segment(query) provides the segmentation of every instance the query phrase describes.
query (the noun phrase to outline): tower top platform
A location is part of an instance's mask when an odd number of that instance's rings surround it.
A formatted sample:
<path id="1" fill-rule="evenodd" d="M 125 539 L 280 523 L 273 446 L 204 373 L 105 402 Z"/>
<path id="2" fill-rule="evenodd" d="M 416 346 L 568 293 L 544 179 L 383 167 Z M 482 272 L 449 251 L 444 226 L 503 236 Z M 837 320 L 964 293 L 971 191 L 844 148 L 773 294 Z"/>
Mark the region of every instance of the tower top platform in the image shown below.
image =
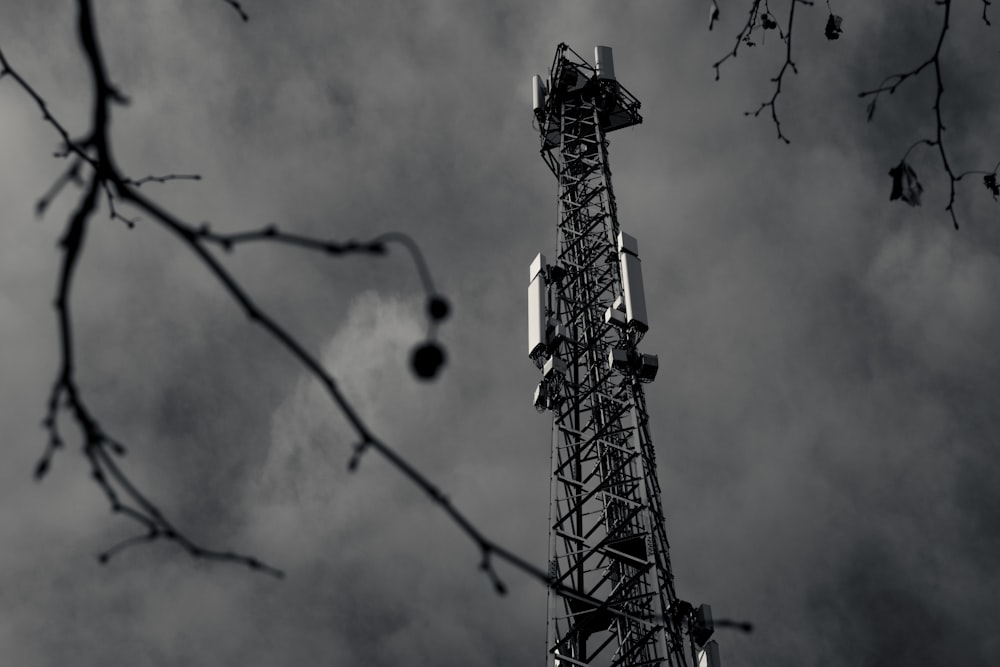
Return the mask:
<path id="1" fill-rule="evenodd" d="M 642 123 L 642 118 L 638 110 L 642 104 L 615 77 L 612 49 L 606 46 L 595 46 L 595 64 L 590 63 L 564 43 L 558 46 L 549 74 L 548 80 L 544 82 L 537 76 L 533 78 L 533 106 L 542 141 L 542 150 L 548 150 L 558 147 L 561 123 L 562 108 L 565 103 L 578 103 L 593 102 L 598 114 L 601 128 L 605 133 Z"/>

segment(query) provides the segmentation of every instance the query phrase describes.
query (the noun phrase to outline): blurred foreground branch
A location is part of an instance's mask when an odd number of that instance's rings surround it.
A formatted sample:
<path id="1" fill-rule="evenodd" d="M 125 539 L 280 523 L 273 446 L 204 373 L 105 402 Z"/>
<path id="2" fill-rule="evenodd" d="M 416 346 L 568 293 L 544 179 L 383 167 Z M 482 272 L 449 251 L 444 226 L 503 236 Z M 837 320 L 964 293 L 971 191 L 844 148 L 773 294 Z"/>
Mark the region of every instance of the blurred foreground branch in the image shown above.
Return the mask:
<path id="1" fill-rule="evenodd" d="M 442 490 L 372 431 L 342 393 L 335 379 L 309 350 L 259 306 L 213 252 L 213 248 L 230 251 L 243 244 L 254 242 L 280 243 L 332 255 L 355 254 L 382 255 L 390 244 L 400 244 L 411 254 L 427 296 L 428 338 L 415 349 L 412 361 L 416 375 L 431 379 L 444 363 L 444 350 L 435 342 L 436 328 L 449 314 L 448 302 L 436 293 L 429 271 L 417 245 L 408 236 L 391 231 L 368 241 L 337 242 L 283 231 L 274 225 L 237 233 L 218 233 L 206 223 L 195 225 L 182 220 L 139 191 L 144 183 L 200 179 L 196 174 L 173 174 L 132 179 L 124 175 L 115 162 L 109 130 L 111 106 L 128 104 L 126 98 L 112 85 L 105 68 L 89 0 L 77 0 L 78 34 L 93 81 L 94 96 L 90 130 L 81 138 L 75 140 L 49 111 L 42 96 L 16 72 L 0 49 L 0 79 L 9 76 L 40 107 L 44 120 L 56 130 L 64 144 L 57 156 L 71 161 L 68 168 L 39 200 L 35 210 L 40 216 L 69 183 L 83 190 L 59 243 L 62 254 L 55 306 L 58 319 L 61 365 L 51 391 L 43 424 L 49 435 L 48 444 L 35 469 L 35 478 L 45 477 L 55 453 L 66 445 L 59 417 L 68 412 L 79 431 L 93 479 L 108 500 L 111 510 L 138 523 L 144 532 L 118 543 L 98 556 L 102 563 L 131 546 L 162 540 L 174 542 L 196 558 L 232 562 L 279 577 L 282 571 L 247 554 L 205 548 L 182 533 L 128 477 L 118 461 L 126 452 L 125 446 L 105 431 L 83 397 L 76 379 L 72 307 L 72 291 L 76 267 L 83 255 L 86 237 L 102 193 L 108 202 L 111 217 L 132 226 L 136 221 L 117 212 L 116 205 L 126 204 L 170 232 L 204 266 L 251 322 L 263 328 L 321 384 L 329 397 L 345 417 L 358 438 L 347 467 L 356 470 L 363 455 L 373 449 L 425 494 L 480 550 L 480 566 L 500 594 L 507 590 L 494 565 L 499 560 L 547 585 L 552 591 L 578 600 L 615 616 L 634 618 L 626 611 L 608 608 L 598 600 L 575 592 L 554 580 L 549 574 L 489 538 L 450 502 Z M 749 624 L 723 621 L 722 626 L 751 631 Z M 222 0 L 247 21 L 239 2 Z"/>
<path id="2" fill-rule="evenodd" d="M 134 225 L 136 221 L 121 214 L 116 205 L 127 204 L 173 233 L 206 267 L 252 321 L 263 327 L 300 361 L 323 385 L 359 436 L 401 467 L 406 463 L 374 435 L 343 396 L 333 378 L 287 330 L 262 310 L 209 249 L 212 244 L 227 251 L 240 244 L 255 241 L 282 243 L 333 255 L 354 254 L 382 255 L 390 244 L 402 245 L 412 256 L 428 299 L 428 340 L 417 349 L 438 352 L 431 364 L 414 364 L 419 376 L 432 378 L 444 363 L 444 353 L 435 341 L 437 325 L 449 315 L 447 301 L 435 293 L 432 278 L 419 249 L 409 236 L 390 232 L 368 242 L 339 242 L 283 232 L 273 225 L 260 230 L 231 234 L 214 233 L 207 224 L 196 227 L 175 216 L 138 191 L 146 183 L 201 179 L 197 174 L 172 174 L 134 179 L 125 176 L 115 163 L 109 130 L 112 104 L 126 105 L 126 99 L 110 81 L 104 66 L 90 0 L 77 0 L 78 34 L 93 82 L 94 97 L 90 128 L 84 136 L 75 140 L 49 109 L 43 97 L 15 70 L 0 49 L 0 79 L 9 76 L 39 107 L 44 118 L 60 135 L 64 146 L 55 156 L 72 161 L 69 166 L 37 202 L 36 213 L 41 216 L 70 183 L 81 187 L 83 192 L 58 243 L 62 253 L 55 305 L 58 321 L 61 364 L 50 393 L 43 425 L 48 433 L 48 443 L 34 470 L 38 480 L 49 471 L 55 453 L 66 445 L 59 417 L 68 412 L 79 430 L 92 477 L 107 499 L 112 511 L 133 520 L 144 529 L 142 533 L 118 543 L 98 556 L 102 564 L 129 546 L 161 540 L 173 541 L 197 558 L 235 562 L 280 577 L 283 572 L 253 557 L 230 551 L 206 548 L 183 534 L 129 478 L 119 463 L 127 448 L 104 430 L 79 389 L 75 367 L 76 349 L 73 336 L 72 291 L 76 269 L 84 253 L 86 237 L 102 193 L 106 198 L 112 218 Z M 408 465 L 401 469 L 425 489 L 434 487 L 414 469 Z M 238 2 L 226 1 L 246 19 Z"/>

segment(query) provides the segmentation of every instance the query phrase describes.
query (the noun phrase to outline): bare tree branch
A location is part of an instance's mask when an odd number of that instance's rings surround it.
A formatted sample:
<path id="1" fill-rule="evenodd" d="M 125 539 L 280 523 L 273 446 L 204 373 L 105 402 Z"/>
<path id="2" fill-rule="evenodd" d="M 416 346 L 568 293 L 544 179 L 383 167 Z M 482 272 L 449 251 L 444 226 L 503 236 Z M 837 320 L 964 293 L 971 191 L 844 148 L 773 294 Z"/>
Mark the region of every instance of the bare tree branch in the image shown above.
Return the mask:
<path id="1" fill-rule="evenodd" d="M 119 213 L 115 205 L 115 198 L 109 185 L 107 180 L 101 182 L 102 189 L 104 190 L 109 210 L 109 216 L 111 220 L 119 220 L 130 229 L 135 227 L 139 220 L 138 218 L 131 218 Z"/>
<path id="2" fill-rule="evenodd" d="M 214 234 L 205 226 L 199 230 L 185 224 L 137 192 L 142 183 L 184 179 L 197 180 L 197 176 L 183 175 L 151 176 L 136 180 L 122 176 L 114 163 L 107 133 L 110 103 L 124 99 L 107 80 L 92 18 L 90 0 L 78 0 L 78 32 L 94 82 L 95 96 L 91 129 L 86 138 L 75 142 L 50 112 L 42 97 L 3 59 L 3 75 L 9 74 L 29 94 L 43 112 L 43 118 L 59 131 L 70 151 L 80 156 L 40 200 L 36 208 L 42 213 L 67 182 L 79 180 L 79 169 L 84 162 L 92 168 L 85 192 L 71 218 L 60 244 L 63 256 L 55 306 L 58 315 L 62 364 L 51 391 L 43 424 L 50 434 L 47 447 L 35 468 L 36 478 L 45 476 L 55 452 L 64 445 L 58 418 L 63 409 L 70 412 L 82 435 L 84 455 L 90 461 L 92 478 L 105 494 L 113 511 L 138 522 L 147 533 L 121 542 L 99 556 L 102 563 L 132 545 L 163 539 L 174 541 L 195 557 L 236 562 L 280 577 L 281 572 L 250 556 L 203 548 L 174 527 L 154 504 L 132 483 L 112 457 L 124 455 L 125 447 L 105 433 L 84 401 L 76 383 L 72 328 L 71 293 L 75 269 L 82 254 L 87 229 L 101 191 L 105 192 L 112 216 L 132 225 L 133 221 L 117 212 L 114 200 L 125 201 L 175 232 L 210 269 L 251 318 L 273 334 L 317 375 L 328 389 L 354 428 L 383 453 L 392 451 L 374 437 L 340 393 L 333 380 L 313 357 L 286 331 L 260 310 L 203 245 L 212 242 L 227 248 L 236 243 L 264 239 L 320 249 L 332 254 L 363 250 L 380 255 L 389 241 L 403 244 L 413 256 L 428 295 L 437 299 L 424 259 L 413 241 L 403 234 L 386 234 L 363 247 L 353 242 L 338 244 L 280 232 L 271 226 L 257 233 L 227 235 Z M 431 335 L 442 316 L 429 315 Z"/>
<path id="3" fill-rule="evenodd" d="M 168 174 L 163 176 L 149 175 L 136 180 L 128 179 L 123 179 L 127 184 L 139 187 L 148 182 L 165 183 L 169 181 L 180 180 L 186 180 L 201 181 L 201 176 L 197 174 Z"/>
<path id="4" fill-rule="evenodd" d="M 213 232 L 208 224 L 204 223 L 197 229 L 198 237 L 218 245 L 227 251 L 239 244 L 258 241 L 281 243 L 319 251 L 334 255 L 353 253 L 364 253 L 376 255 L 385 254 L 387 243 L 397 243 L 406 248 L 417 268 L 424 290 L 428 297 L 434 297 L 436 293 L 429 269 L 421 251 L 411 237 L 400 232 L 389 232 L 382 234 L 371 240 L 362 242 L 351 240 L 345 241 L 323 240 L 282 231 L 273 223 L 259 230 L 224 234 Z"/>
<path id="5" fill-rule="evenodd" d="M 715 70 L 715 80 L 718 81 L 721 75 L 721 65 L 731 58 L 736 58 L 741 44 L 752 44 L 748 39 L 756 26 L 760 7 L 762 0 L 752 0 L 747 21 L 736 37 L 733 49 L 712 65 Z M 716 6 L 713 21 L 717 18 L 718 11 Z M 710 31 L 712 27 L 710 24 Z"/>
<path id="6" fill-rule="evenodd" d="M 129 179 L 115 166 L 108 133 L 110 104 L 124 102 L 124 96 L 108 81 L 92 16 L 91 0 L 77 0 L 79 37 L 93 78 L 95 94 L 91 129 L 84 139 L 73 141 L 60 123 L 49 113 L 43 99 L 11 67 L 0 52 L 1 76 L 10 74 L 42 110 L 44 119 L 56 129 L 66 145 L 66 154 L 73 153 L 78 158 L 39 201 L 38 208 L 43 211 L 68 182 L 81 183 L 79 171 L 85 164 L 92 171 L 83 183 L 84 192 L 59 243 L 63 253 L 55 305 L 59 327 L 61 366 L 51 391 L 43 424 L 49 434 L 48 444 L 34 471 L 39 480 L 48 470 L 55 452 L 65 446 L 58 419 L 64 410 L 70 414 L 81 434 L 84 454 L 90 464 L 92 478 L 107 498 L 112 510 L 138 523 L 146 532 L 121 541 L 99 555 L 102 564 L 129 547 L 161 540 L 173 541 L 195 558 L 232 562 L 279 577 L 283 572 L 248 555 L 204 548 L 179 531 L 121 469 L 116 458 L 124 455 L 126 447 L 103 431 L 99 422 L 84 401 L 76 381 L 71 295 L 76 266 L 82 256 L 85 238 L 101 191 L 105 193 L 114 218 L 130 221 L 115 211 L 114 201 L 124 202 L 170 231 L 206 268 L 253 323 L 262 327 L 321 384 L 334 404 L 340 409 L 358 438 L 347 467 L 355 471 L 367 450 L 374 450 L 424 493 L 480 550 L 480 565 L 499 594 L 507 590 L 494 566 L 494 557 L 548 586 L 553 592 L 579 600 L 612 615 L 638 620 L 633 615 L 565 587 L 539 568 L 490 539 L 453 505 L 440 488 L 370 429 L 341 391 L 335 379 L 310 352 L 278 322 L 262 310 L 211 251 L 212 245 L 226 251 L 244 242 L 269 241 L 332 254 L 363 253 L 384 254 L 386 244 L 399 243 L 411 253 L 428 297 L 429 340 L 433 340 L 437 325 L 447 316 L 447 303 L 436 293 L 427 265 L 416 243 L 403 233 L 389 232 L 367 242 L 322 240 L 282 231 L 272 224 L 259 230 L 224 234 L 213 232 L 207 223 L 196 226 L 183 221 L 140 192 L 142 183 L 184 179 L 197 180 L 197 176 L 175 175 Z M 748 623 L 720 622 L 747 632 L 752 629 Z M 236 0 L 224 0 L 246 20 L 246 15 Z"/>
<path id="7" fill-rule="evenodd" d="M 935 48 L 929 57 L 911 70 L 888 75 L 875 87 L 858 93 L 860 98 L 868 98 L 867 111 L 868 121 L 873 119 L 882 93 L 893 94 L 903 83 L 918 76 L 927 69 L 934 69 L 936 91 L 932 107 L 936 123 L 934 136 L 918 140 L 905 151 L 901 166 L 915 146 L 922 145 L 936 147 L 940 163 L 949 180 L 949 197 L 945 210 L 951 218 L 955 229 L 959 228 L 958 217 L 955 209 L 957 184 L 962 176 L 956 176 L 945 141 L 946 126 L 943 120 L 943 100 L 945 89 L 941 53 L 949 30 L 952 4 L 952 0 L 935 0 L 935 4 L 943 6 L 942 22 Z M 782 91 L 783 77 L 789 69 L 798 74 L 791 47 L 796 4 L 813 5 L 812 0 L 789 0 L 788 24 L 784 29 L 774 20 L 766 0 L 750 0 L 748 19 L 737 35 L 733 49 L 713 64 L 718 81 L 721 67 L 728 59 L 735 58 L 741 45 L 755 46 L 752 36 L 755 30 L 765 31 L 770 27 L 776 27 L 786 46 L 785 60 L 776 76 L 771 79 L 775 86 L 771 98 L 762 102 L 755 111 L 747 111 L 744 115 L 757 117 L 769 107 L 779 140 L 787 144 L 789 140 L 783 132 L 777 110 L 776 103 Z M 835 15 L 827 0 L 830 13 L 826 34 L 828 39 L 836 39 L 840 33 L 840 17 Z M 996 173 L 977 170 L 969 173 L 985 174 L 984 185 L 994 194 Z M 991 25 L 987 14 L 992 0 L 983 0 L 982 20 L 987 26 Z M 920 198 L 916 197 L 911 201 L 918 202 Z"/>
<path id="8" fill-rule="evenodd" d="M 869 122 L 873 118 L 879 97 L 883 93 L 893 94 L 897 88 L 910 78 L 918 75 L 927 68 L 932 67 L 934 72 L 936 89 L 933 107 L 935 122 L 935 135 L 933 139 L 927 138 L 919 140 L 909 147 L 903 157 L 904 161 L 914 147 L 921 144 L 937 147 L 941 165 L 948 177 L 949 183 L 949 198 L 945 210 L 950 216 L 955 230 L 960 229 L 955 209 L 956 185 L 963 176 L 972 173 L 996 173 L 983 171 L 967 172 L 957 176 L 950 162 L 944 139 L 946 128 L 943 120 L 942 101 L 945 90 L 941 59 L 941 53 L 950 25 L 950 13 L 953 0 L 937 0 L 937 4 L 943 5 L 942 23 L 935 48 L 930 57 L 912 70 L 887 76 L 877 87 L 859 93 L 859 98 L 871 97 L 867 109 Z M 985 1 L 983 18 L 989 26 L 986 10 L 990 3 Z"/>
<path id="9" fill-rule="evenodd" d="M 56 157 L 64 157 L 70 153 L 74 153 L 80 158 L 96 168 L 96 163 L 77 142 L 71 139 L 69 133 L 61 123 L 51 114 L 45 101 L 16 71 L 11 68 L 1 48 L 0 51 L 0 79 L 9 74 L 23 90 L 31 97 L 42 112 L 43 120 L 53 126 L 60 135 L 63 142 L 63 152 L 56 153 Z"/>
<path id="10" fill-rule="evenodd" d="M 759 116 L 765 109 L 770 108 L 778 139 L 787 144 L 791 141 L 783 134 L 777 111 L 776 102 L 782 91 L 783 78 L 789 67 L 796 75 L 798 71 L 792 56 L 792 38 L 796 4 L 814 5 L 813 0 L 790 0 L 787 24 L 784 29 L 775 18 L 766 0 L 752 0 L 748 14 L 748 19 L 736 37 L 733 49 L 713 64 L 717 82 L 720 78 L 721 65 L 731 58 L 736 58 L 741 43 L 751 47 L 756 44 L 751 38 L 755 29 L 760 29 L 764 35 L 769 30 L 777 29 L 779 37 L 785 44 L 785 59 L 779 71 L 771 80 L 775 85 L 772 97 L 762 102 L 756 110 L 744 112 L 745 116 Z M 763 1 L 763 13 L 760 9 Z"/>
<path id="11" fill-rule="evenodd" d="M 233 8 L 244 22 L 249 22 L 249 17 L 242 7 L 241 3 L 236 0 L 221 0 Z"/>
<path id="12" fill-rule="evenodd" d="M 77 157 L 70 165 L 57 179 L 46 193 L 39 198 L 36 204 L 36 216 L 43 216 L 48 206 L 62 190 L 68 182 L 72 182 L 78 185 L 82 185 L 79 174 L 81 163 L 81 159 Z"/>
<path id="13" fill-rule="evenodd" d="M 391 232 L 364 244 L 353 242 L 338 243 L 282 232 L 272 225 L 259 231 L 225 235 L 212 232 L 205 224 L 198 229 L 178 219 L 138 192 L 142 184 L 197 176 L 173 175 L 132 180 L 121 175 L 115 167 L 107 134 L 109 105 L 122 97 L 107 80 L 92 19 L 90 0 L 78 0 L 79 34 L 94 81 L 95 95 L 91 132 L 84 140 L 73 142 L 61 124 L 50 113 L 43 99 L 2 57 L 3 75 L 10 74 L 42 110 L 44 119 L 57 129 L 69 150 L 80 156 L 40 200 L 37 208 L 42 212 L 68 181 L 77 181 L 82 161 L 91 166 L 93 171 L 61 242 L 63 254 L 56 304 L 59 323 L 62 365 L 52 389 L 43 425 L 49 430 L 49 443 L 34 471 L 37 478 L 45 476 L 55 452 L 65 444 L 59 426 L 59 412 L 69 410 L 80 431 L 93 478 L 108 499 L 113 511 L 140 523 L 147 533 L 122 541 L 100 555 L 101 563 L 130 546 L 166 538 L 179 544 L 194 557 L 236 562 L 280 577 L 282 572 L 250 556 L 203 548 L 174 527 L 161 512 L 127 477 L 111 455 L 123 456 L 124 447 L 105 433 L 81 396 L 75 376 L 71 305 L 72 278 L 83 250 L 88 224 L 96 209 L 98 193 L 104 190 L 114 217 L 129 221 L 114 210 L 115 198 L 130 204 L 171 230 L 201 260 L 252 321 L 264 327 L 318 379 L 365 444 L 381 454 L 439 505 L 482 549 L 482 565 L 499 591 L 503 586 L 489 561 L 494 553 L 546 581 L 547 575 L 485 538 L 426 477 L 372 433 L 340 391 L 334 379 L 310 353 L 278 323 L 260 309 L 204 245 L 210 242 L 227 249 L 238 243 L 266 240 L 337 254 L 352 252 L 384 253 L 385 243 L 401 243 L 412 255 L 428 295 L 437 298 L 427 265 L 415 243 L 406 235 Z M 431 314 L 431 333 L 442 315 Z"/>
<path id="14" fill-rule="evenodd" d="M 782 90 L 783 77 L 789 67 L 797 75 L 798 70 L 792 59 L 792 34 L 794 22 L 795 9 L 798 3 L 810 5 L 814 4 L 809 0 L 791 0 L 786 31 L 782 36 L 786 46 L 786 53 L 785 60 L 779 72 L 772 80 L 775 84 L 774 93 L 769 101 L 762 102 L 760 107 L 751 114 L 756 118 L 766 108 L 770 108 L 772 119 L 776 128 L 778 138 L 787 144 L 791 141 L 783 134 L 777 112 L 776 101 Z M 743 115 L 751 115 L 750 111 Z"/>

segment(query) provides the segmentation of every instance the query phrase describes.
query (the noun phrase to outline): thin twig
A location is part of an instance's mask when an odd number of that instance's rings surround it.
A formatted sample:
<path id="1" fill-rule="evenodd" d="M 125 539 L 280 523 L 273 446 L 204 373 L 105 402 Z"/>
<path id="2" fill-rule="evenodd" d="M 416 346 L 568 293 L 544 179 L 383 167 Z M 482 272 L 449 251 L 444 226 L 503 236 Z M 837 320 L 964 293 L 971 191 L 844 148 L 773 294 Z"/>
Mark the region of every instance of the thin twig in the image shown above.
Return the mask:
<path id="1" fill-rule="evenodd" d="M 958 180 L 949 160 L 944 140 L 945 125 L 943 121 L 942 106 L 942 98 L 945 90 L 943 80 L 941 61 L 941 52 L 950 24 L 951 0 L 938 0 L 938 4 L 942 5 L 944 9 L 941 27 L 935 48 L 931 56 L 914 69 L 907 72 L 894 74 L 887 77 L 876 88 L 858 93 L 861 98 L 872 97 L 867 108 L 869 122 L 873 117 L 879 97 L 885 91 L 891 95 L 905 81 L 919 74 L 928 67 L 932 67 L 935 75 L 936 91 L 933 108 L 936 124 L 935 140 L 921 140 L 917 142 L 937 147 L 941 164 L 949 178 L 949 199 L 945 208 L 952 220 L 954 229 L 959 230 L 959 224 L 955 210 L 956 184 Z M 907 156 L 913 146 L 905 152 Z"/>
<path id="2" fill-rule="evenodd" d="M 427 264 L 418 246 L 411 237 L 400 232 L 388 232 L 378 237 L 376 240 L 385 243 L 398 243 L 404 246 L 408 251 L 417 268 L 426 293 L 429 296 L 436 294 L 432 278 Z"/>
<path id="3" fill-rule="evenodd" d="M 35 212 L 38 217 L 43 216 L 48 206 L 55 197 L 57 197 L 65 185 L 70 182 L 80 184 L 80 176 L 79 172 L 81 164 L 81 158 L 76 158 L 64 172 L 60 175 L 47 192 L 42 195 L 37 201 Z"/>
<path id="4" fill-rule="evenodd" d="M 918 146 L 923 145 L 931 146 L 932 147 L 936 145 L 936 140 L 926 139 L 921 139 L 916 141 L 908 147 L 900 161 L 905 162 L 909 155 L 912 150 Z"/>
<path id="5" fill-rule="evenodd" d="M 101 184 L 106 196 L 106 200 L 109 208 L 109 216 L 111 220 L 119 220 L 130 229 L 135 227 L 140 218 L 130 218 L 119 213 L 115 205 L 115 198 L 107 181 L 105 179 Z"/>
<path id="6" fill-rule="evenodd" d="M 756 24 L 761 2 L 763 0 L 752 0 L 747 21 L 736 37 L 734 45 L 731 51 L 727 52 L 724 56 L 713 64 L 715 72 L 715 80 L 718 81 L 721 75 L 721 65 L 731 58 L 736 58 L 740 45 L 744 43 L 749 43 L 748 40 Z"/>
<path id="7" fill-rule="evenodd" d="M 406 248 L 417 269 L 425 294 L 432 298 L 436 293 L 432 277 L 425 259 L 416 242 L 409 236 L 401 232 L 387 232 L 367 241 L 350 240 L 346 241 L 325 240 L 283 231 L 274 223 L 257 230 L 223 234 L 213 231 L 208 223 L 203 223 L 197 230 L 197 234 L 200 238 L 218 245 L 227 251 L 239 244 L 258 241 L 281 243 L 318 251 L 334 255 L 357 253 L 376 255 L 384 254 L 388 243 L 396 243 Z"/>
<path id="8" fill-rule="evenodd" d="M 85 151 L 90 142 L 88 137 L 77 141 L 72 140 L 68 132 L 62 124 L 51 114 L 45 101 L 35 89 L 24 80 L 9 64 L 1 48 L 0 50 L 0 78 L 9 74 L 17 83 L 35 102 L 42 113 L 43 120 L 56 129 L 62 139 L 64 153 L 56 153 L 60 157 L 64 157 L 70 153 L 76 154 L 80 158 L 96 168 L 95 160 Z"/>
<path id="9" fill-rule="evenodd" d="M 985 170 L 969 170 L 961 173 L 956 177 L 956 181 L 961 181 L 964 177 L 972 175 L 996 175 L 1000 170 L 1000 161 L 995 165 L 994 169 L 989 171 Z"/>
<path id="10" fill-rule="evenodd" d="M 221 0 L 233 8 L 244 22 L 249 22 L 249 17 L 243 9 L 240 3 L 236 0 Z"/>
<path id="11" fill-rule="evenodd" d="M 136 180 L 128 179 L 123 179 L 127 183 L 139 187 L 148 182 L 165 183 L 169 181 L 180 180 L 190 180 L 197 181 L 201 180 L 201 176 L 197 174 L 169 174 L 162 176 L 149 175 Z"/>
<path id="12" fill-rule="evenodd" d="M 949 200 L 946 208 L 952 219 L 954 227 L 958 231 L 959 226 L 954 207 L 956 178 L 948 159 L 943 138 L 945 128 L 942 118 L 942 112 L 941 101 L 944 91 L 940 57 L 940 52 L 949 24 L 951 0 L 946 0 L 942 28 L 938 43 L 935 51 L 934 68 L 937 90 L 933 108 L 935 113 L 937 128 L 937 135 L 936 144 L 938 148 L 942 164 L 949 176 Z"/>
<path id="13" fill-rule="evenodd" d="M 716 81 L 720 79 L 722 65 L 728 60 L 737 56 L 741 44 L 754 46 L 751 36 L 758 27 L 766 34 L 766 29 L 776 27 L 779 37 L 785 44 L 785 59 L 780 70 L 771 80 L 775 85 L 774 92 L 770 100 L 763 101 L 756 110 L 744 112 L 745 116 L 759 116 L 765 109 L 770 108 L 778 138 L 787 144 L 791 142 L 783 133 L 777 111 L 776 102 L 782 91 L 783 78 L 789 67 L 796 75 L 798 72 L 792 56 L 792 38 L 796 4 L 814 5 L 813 0 L 790 0 L 787 25 L 783 28 L 770 9 L 767 0 L 763 0 L 763 17 L 761 13 L 761 0 L 752 0 L 746 22 L 737 34 L 733 48 L 713 64 Z M 765 17 L 774 22 L 764 26 Z"/>
<path id="14" fill-rule="evenodd" d="M 770 80 L 776 84 L 771 100 L 762 102 L 755 112 L 745 112 L 744 115 L 757 117 L 765 108 L 770 108 L 772 117 L 777 133 L 777 137 L 787 145 L 791 141 L 783 134 L 777 112 L 776 101 L 782 91 L 783 78 L 789 67 L 795 74 L 799 74 L 797 68 L 792 58 L 792 37 L 796 4 L 800 3 L 810 5 L 814 4 L 809 0 L 791 0 L 789 10 L 787 29 L 783 36 L 786 46 L 785 60 L 777 75 Z"/>
<path id="15" fill-rule="evenodd" d="M 273 224 L 268 225 L 258 230 L 229 233 L 220 233 L 213 231 L 208 223 L 203 223 L 196 231 L 197 237 L 217 245 L 228 251 L 237 245 L 252 242 L 270 242 L 291 245 L 335 255 L 355 253 L 378 255 L 385 254 L 385 244 L 377 239 L 370 241 L 360 242 L 352 240 L 344 241 L 324 240 L 283 231 Z"/>
<path id="16" fill-rule="evenodd" d="M 931 57 L 909 72 L 893 74 L 888 76 L 876 87 L 870 90 L 859 92 L 859 98 L 872 97 L 867 107 L 867 112 L 868 120 L 871 121 L 875 113 L 879 96 L 885 91 L 892 95 L 898 87 L 909 78 L 917 75 L 927 67 L 933 64 L 937 61 L 940 52 L 940 48 L 944 35 L 944 29 L 939 36 L 938 48 Z"/>

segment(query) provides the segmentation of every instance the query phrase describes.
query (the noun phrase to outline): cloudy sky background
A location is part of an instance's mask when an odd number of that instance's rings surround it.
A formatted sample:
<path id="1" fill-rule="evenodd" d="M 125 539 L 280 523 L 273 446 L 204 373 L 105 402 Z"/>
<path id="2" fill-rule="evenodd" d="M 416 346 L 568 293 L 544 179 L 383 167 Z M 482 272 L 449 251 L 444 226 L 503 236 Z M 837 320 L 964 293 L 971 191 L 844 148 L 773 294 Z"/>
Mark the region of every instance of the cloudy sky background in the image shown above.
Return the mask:
<path id="1" fill-rule="evenodd" d="M 1000 212 L 977 177 L 959 186 L 960 233 L 946 217 L 947 183 L 928 148 L 911 154 L 926 189 L 924 208 L 888 202 L 888 170 L 914 140 L 933 132 L 929 73 L 885 99 L 871 125 L 855 93 L 931 55 L 941 10 L 931 2 L 835 3 L 846 30 L 838 43 L 822 39 L 826 7 L 800 8 L 796 30 L 799 76 L 788 76 L 778 106 L 791 147 L 778 143 L 770 120 L 742 117 L 766 97 L 783 55 L 776 36 L 725 65 L 718 83 L 711 69 L 744 21 L 744 3 L 722 2 L 723 23 L 708 33 L 705 3 L 490 2 L 476 1 L 243 3 L 252 18 L 246 25 L 221 1 L 96 3 L 109 72 L 133 103 L 114 112 L 113 138 L 120 165 L 131 175 L 197 172 L 204 180 L 143 187 L 185 220 L 234 231 L 276 222 L 286 229 L 341 240 L 401 229 L 417 238 L 455 312 L 442 331 L 450 362 L 437 383 L 419 384 L 406 368 L 409 351 L 423 337 L 422 297 L 411 262 L 398 250 L 381 259 L 309 257 L 289 248 L 245 247 L 226 259 L 256 297 L 323 359 L 376 432 L 424 470 L 493 538 L 542 566 L 547 548 L 549 418 L 530 407 L 537 372 L 524 354 L 526 268 L 533 254 L 554 248 L 555 181 L 539 158 L 530 112 L 530 75 L 545 72 L 560 40 L 588 56 L 596 43 L 614 46 L 617 76 L 643 103 L 644 124 L 611 135 L 611 162 L 622 224 L 641 244 L 652 327 L 643 349 L 660 355 L 661 372 L 648 393 L 679 595 L 757 626 L 752 636 L 718 631 L 726 666 L 999 663 L 1000 420 L 994 407 L 999 391 Z M 222 294 L 206 271 L 155 224 L 95 220 L 74 289 L 80 385 L 107 430 L 130 445 L 126 470 L 187 533 L 208 545 L 250 552 L 290 573 L 281 583 L 235 566 L 194 561 L 167 543 L 129 550 L 102 568 L 94 556 L 135 529 L 110 513 L 75 446 L 60 454 L 42 485 L 30 478 L 46 437 L 38 425 L 58 362 L 53 296 L 58 268 L 57 240 L 78 192 L 68 190 L 39 222 L 33 204 L 65 166 L 51 157 L 58 139 L 26 96 L 8 80 L 0 80 L 0 418 L 5 434 L 0 483 L 0 659 L 10 665 L 334 664 L 541 665 L 545 638 L 545 591 L 538 582 L 501 567 L 510 595 L 495 596 L 471 544 L 404 479 L 372 455 L 350 475 L 351 431 L 317 386 Z M 0 48 L 72 131 L 89 127 L 89 84 L 67 3 L 5 1 L 0 10 Z M 996 70 L 985 58 L 997 41 L 972 1 L 953 8 L 954 35 L 944 51 L 949 151 L 956 170 L 991 168 L 998 155 Z"/>

